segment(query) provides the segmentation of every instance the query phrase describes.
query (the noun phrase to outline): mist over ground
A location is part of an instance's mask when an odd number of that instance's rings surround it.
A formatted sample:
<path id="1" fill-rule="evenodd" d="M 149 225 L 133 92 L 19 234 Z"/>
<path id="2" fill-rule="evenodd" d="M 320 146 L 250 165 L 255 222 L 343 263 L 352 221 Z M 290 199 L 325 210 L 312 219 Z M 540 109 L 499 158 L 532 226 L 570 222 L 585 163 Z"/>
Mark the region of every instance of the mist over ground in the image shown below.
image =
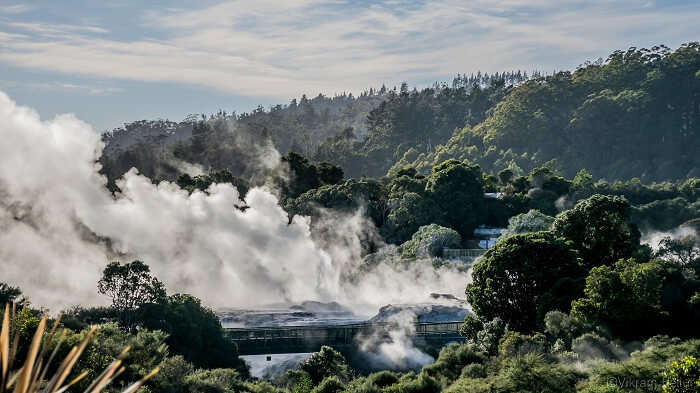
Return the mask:
<path id="1" fill-rule="evenodd" d="M 224 184 L 214 184 L 205 192 L 188 193 L 169 181 L 156 184 L 133 169 L 117 182 L 121 192 L 113 195 L 105 187 L 106 179 L 99 174 L 98 160 L 104 147 L 99 135 L 87 124 L 70 114 L 43 121 L 33 109 L 16 105 L 6 94 L 0 92 L 0 115 L 5 121 L 0 133 L 4 141 L 0 147 L 0 274 L 5 281 L 21 286 L 34 304 L 55 310 L 77 304 L 102 304 L 106 299 L 97 297 L 96 284 L 105 265 L 112 260 L 144 260 L 171 291 L 191 293 L 213 307 L 237 306 L 246 307 L 280 302 L 297 303 L 308 300 L 337 301 L 363 313 L 371 313 L 387 303 L 407 303 L 425 301 L 431 292 L 462 295 L 468 275 L 447 269 L 436 272 L 429 263 L 398 267 L 383 262 L 369 271 L 359 272 L 361 261 L 361 239 L 374 231 L 371 223 L 360 214 L 328 217 L 325 239 L 312 239 L 309 218 L 297 216 L 290 222 L 272 190 L 260 187 L 250 189 L 244 201 L 249 208 L 242 211 L 233 206 L 243 204 L 235 187 Z"/>

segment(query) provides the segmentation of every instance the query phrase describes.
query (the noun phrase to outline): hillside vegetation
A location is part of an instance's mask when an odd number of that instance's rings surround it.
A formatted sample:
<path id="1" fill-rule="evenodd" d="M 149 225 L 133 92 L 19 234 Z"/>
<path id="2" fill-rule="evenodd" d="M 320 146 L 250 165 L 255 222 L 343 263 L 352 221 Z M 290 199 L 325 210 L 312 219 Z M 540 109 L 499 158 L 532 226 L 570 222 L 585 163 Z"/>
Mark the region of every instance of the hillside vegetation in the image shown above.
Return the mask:
<path id="1" fill-rule="evenodd" d="M 612 179 L 640 178 L 646 181 L 676 179 L 698 175 L 700 139 L 700 44 L 693 42 L 672 51 L 663 46 L 646 49 L 631 49 L 612 53 L 606 61 L 583 66 L 573 72 L 560 72 L 554 75 L 529 81 L 509 91 L 481 124 L 467 125 L 454 133 L 448 142 L 429 153 L 409 151 L 399 165 L 410 163 L 424 171 L 447 158 L 465 159 L 481 164 L 486 170 L 497 171 L 508 167 L 526 171 L 545 164 L 571 177 L 581 168 L 587 168 L 594 177 Z"/>
<path id="2" fill-rule="evenodd" d="M 149 176 L 172 180 L 185 171 L 180 162 L 201 165 L 205 170 L 227 169 L 237 176 L 248 175 L 251 169 L 250 146 L 272 146 L 282 154 L 294 151 L 318 161 L 329 161 L 339 165 L 349 177 L 382 176 L 409 165 L 426 175 L 432 167 L 450 158 L 478 163 L 485 171 L 492 173 L 508 168 L 521 175 L 543 165 L 571 178 L 583 167 L 595 177 L 613 180 L 637 178 L 647 182 L 698 177 L 700 138 L 700 43 L 690 42 L 673 51 L 664 46 L 613 52 L 607 59 L 585 64 L 573 71 L 562 71 L 551 75 L 512 73 L 456 77 L 451 85 L 439 84 L 421 90 L 411 89 L 405 84 L 397 88 L 370 89 L 357 96 L 347 95 L 294 99 L 287 105 L 276 105 L 267 110 L 261 107 L 250 113 L 231 114 L 221 111 L 213 116 L 191 117 L 180 123 L 158 121 L 133 123 L 106 135 L 105 172 L 112 180 L 134 166 Z"/>

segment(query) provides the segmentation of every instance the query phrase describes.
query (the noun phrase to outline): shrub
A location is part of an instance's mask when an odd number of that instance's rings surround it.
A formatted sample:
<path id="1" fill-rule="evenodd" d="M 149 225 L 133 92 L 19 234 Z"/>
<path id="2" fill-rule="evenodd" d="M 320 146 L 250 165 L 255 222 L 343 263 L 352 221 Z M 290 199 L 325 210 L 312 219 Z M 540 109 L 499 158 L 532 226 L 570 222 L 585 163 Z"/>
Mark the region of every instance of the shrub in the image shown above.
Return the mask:
<path id="1" fill-rule="evenodd" d="M 323 346 L 320 351 L 313 354 L 299 365 L 299 370 L 307 372 L 314 386 L 317 385 L 325 378 L 333 376 L 337 377 L 341 381 L 346 382 L 351 378 L 352 372 L 345 359 L 342 354 L 332 348 L 327 346 Z"/>
<path id="2" fill-rule="evenodd" d="M 693 393 L 700 390 L 700 361 L 695 357 L 691 356 L 687 356 L 680 360 L 672 362 L 668 369 L 664 373 L 664 384 L 662 388 L 665 393 Z"/>
<path id="3" fill-rule="evenodd" d="M 395 373 L 391 371 L 386 370 L 375 373 L 368 376 L 368 380 L 372 383 L 381 388 L 391 385 L 399 381 L 399 376 Z"/>
<path id="4" fill-rule="evenodd" d="M 475 364 L 470 364 L 464 367 L 460 375 L 460 378 L 487 378 L 487 370 L 486 366 L 482 364 L 474 363 Z"/>
<path id="5" fill-rule="evenodd" d="M 435 379 L 427 375 L 421 373 L 421 374 L 413 378 L 400 380 L 399 383 L 390 386 L 384 389 L 384 392 L 389 393 L 437 393 L 441 391 L 441 386 Z"/>
<path id="6" fill-rule="evenodd" d="M 459 377 L 462 370 L 465 366 L 476 363 L 484 363 L 487 359 L 485 355 L 476 351 L 472 345 L 466 344 L 451 344 L 442 349 L 437 359 L 434 363 L 424 367 L 422 372 L 426 375 L 430 376 L 439 380 L 445 380 L 450 382 L 455 380 Z"/>
<path id="7" fill-rule="evenodd" d="M 189 393 L 231 393 L 245 391 L 245 386 L 238 372 L 232 369 L 214 369 L 212 370 L 200 370 L 190 375 L 185 378 L 185 384 Z"/>
<path id="8" fill-rule="evenodd" d="M 183 355 L 184 359 L 192 363 L 195 367 L 210 368 L 235 368 L 245 377 L 249 374 L 244 362 L 238 356 L 238 352 L 235 344 L 226 338 L 219 319 L 214 311 L 202 305 L 200 299 L 190 295 L 182 294 L 177 294 L 168 297 L 165 301 L 158 304 L 149 305 L 146 309 L 143 325 L 148 329 L 161 330 L 168 333 L 167 343 L 173 353 Z"/>
<path id="9" fill-rule="evenodd" d="M 316 387 L 312 391 L 312 393 L 336 393 L 340 392 L 344 389 L 344 385 L 336 376 L 332 376 L 326 378 Z"/>
<path id="10" fill-rule="evenodd" d="M 547 354 L 547 343 L 546 338 L 542 333 L 537 333 L 531 336 L 529 335 L 524 335 L 518 332 L 507 332 L 500 341 L 498 348 L 498 352 L 503 358 L 521 356 L 528 354 Z"/>
<path id="11" fill-rule="evenodd" d="M 159 373 L 149 381 L 148 386 L 153 393 L 189 393 L 185 384 L 186 377 L 194 372 L 194 367 L 180 355 L 165 359 L 159 366 Z"/>
<path id="12" fill-rule="evenodd" d="M 461 246 L 461 235 L 452 229 L 433 224 L 430 225 L 422 226 L 415 232 L 410 240 L 402 244 L 400 248 L 401 252 L 403 258 L 425 258 L 442 256 L 442 252 L 443 248 L 457 248 Z"/>

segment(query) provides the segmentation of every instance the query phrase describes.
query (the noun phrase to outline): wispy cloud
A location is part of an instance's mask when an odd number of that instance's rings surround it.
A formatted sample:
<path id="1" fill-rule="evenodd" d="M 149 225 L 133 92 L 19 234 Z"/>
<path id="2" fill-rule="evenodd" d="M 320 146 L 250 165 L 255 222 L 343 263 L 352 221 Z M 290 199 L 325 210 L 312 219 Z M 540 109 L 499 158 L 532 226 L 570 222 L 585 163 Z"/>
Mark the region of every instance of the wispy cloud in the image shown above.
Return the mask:
<path id="1" fill-rule="evenodd" d="M 17 4 L 13 5 L 10 5 L 0 6 L 0 13 L 5 14 L 20 14 L 25 13 L 31 11 L 35 9 L 35 6 L 31 5 L 23 4 Z"/>
<path id="2" fill-rule="evenodd" d="M 45 35 L 49 35 L 71 33 L 93 33 L 104 34 L 109 33 L 109 30 L 96 26 L 60 24 L 38 23 L 31 23 L 13 22 L 8 24 L 9 26 L 29 32 L 37 33 Z"/>
<path id="3" fill-rule="evenodd" d="M 38 82 L 32 83 L 20 82 L 9 80 L 0 80 L 0 87 L 5 88 L 15 88 L 19 87 L 28 88 L 33 90 L 46 91 L 69 91 L 91 95 L 98 96 L 105 96 L 125 92 L 125 89 L 118 87 L 114 87 L 94 85 L 77 84 L 58 81 L 48 82 Z"/>
<path id="4" fill-rule="evenodd" d="M 12 27 L 30 35 L 1 35 L 0 61 L 20 67 L 72 74 L 154 82 L 171 82 L 213 88 L 239 95 L 276 97 L 321 92 L 330 93 L 361 88 L 383 82 L 436 80 L 458 72 L 543 67 L 547 69 L 578 64 L 593 56 L 603 55 L 613 49 L 660 43 L 674 44 L 697 38 L 696 24 L 700 17 L 700 6 L 692 4 L 661 8 L 636 0 L 612 2 L 601 0 L 539 0 L 471 1 L 445 0 L 379 1 L 367 5 L 348 1 L 290 0 L 283 2 L 268 0 L 236 0 L 197 9 L 166 9 L 146 11 L 133 27 L 141 36 L 158 38 L 118 39 L 106 28 L 99 26 L 61 25 L 33 22 L 13 22 Z"/>

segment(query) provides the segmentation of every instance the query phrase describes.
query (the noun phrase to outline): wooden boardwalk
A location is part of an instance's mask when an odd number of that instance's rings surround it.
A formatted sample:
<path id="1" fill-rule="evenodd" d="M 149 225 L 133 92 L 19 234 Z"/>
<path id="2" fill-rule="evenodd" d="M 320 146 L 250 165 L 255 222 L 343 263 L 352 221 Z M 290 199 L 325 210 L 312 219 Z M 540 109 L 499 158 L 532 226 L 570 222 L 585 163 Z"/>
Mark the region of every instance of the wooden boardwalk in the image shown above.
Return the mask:
<path id="1" fill-rule="evenodd" d="M 253 328 L 226 328 L 227 336 L 238 346 L 240 355 L 248 355 L 315 352 L 325 345 L 341 350 L 357 346 L 357 337 L 375 335 L 389 339 L 388 333 L 395 325 L 384 323 L 363 323 L 346 325 L 316 326 L 265 327 Z M 450 342 L 461 342 L 465 339 L 458 334 L 463 321 L 452 321 L 450 322 L 415 323 L 411 337 L 415 345 L 421 347 L 428 347 L 441 346 Z"/>

